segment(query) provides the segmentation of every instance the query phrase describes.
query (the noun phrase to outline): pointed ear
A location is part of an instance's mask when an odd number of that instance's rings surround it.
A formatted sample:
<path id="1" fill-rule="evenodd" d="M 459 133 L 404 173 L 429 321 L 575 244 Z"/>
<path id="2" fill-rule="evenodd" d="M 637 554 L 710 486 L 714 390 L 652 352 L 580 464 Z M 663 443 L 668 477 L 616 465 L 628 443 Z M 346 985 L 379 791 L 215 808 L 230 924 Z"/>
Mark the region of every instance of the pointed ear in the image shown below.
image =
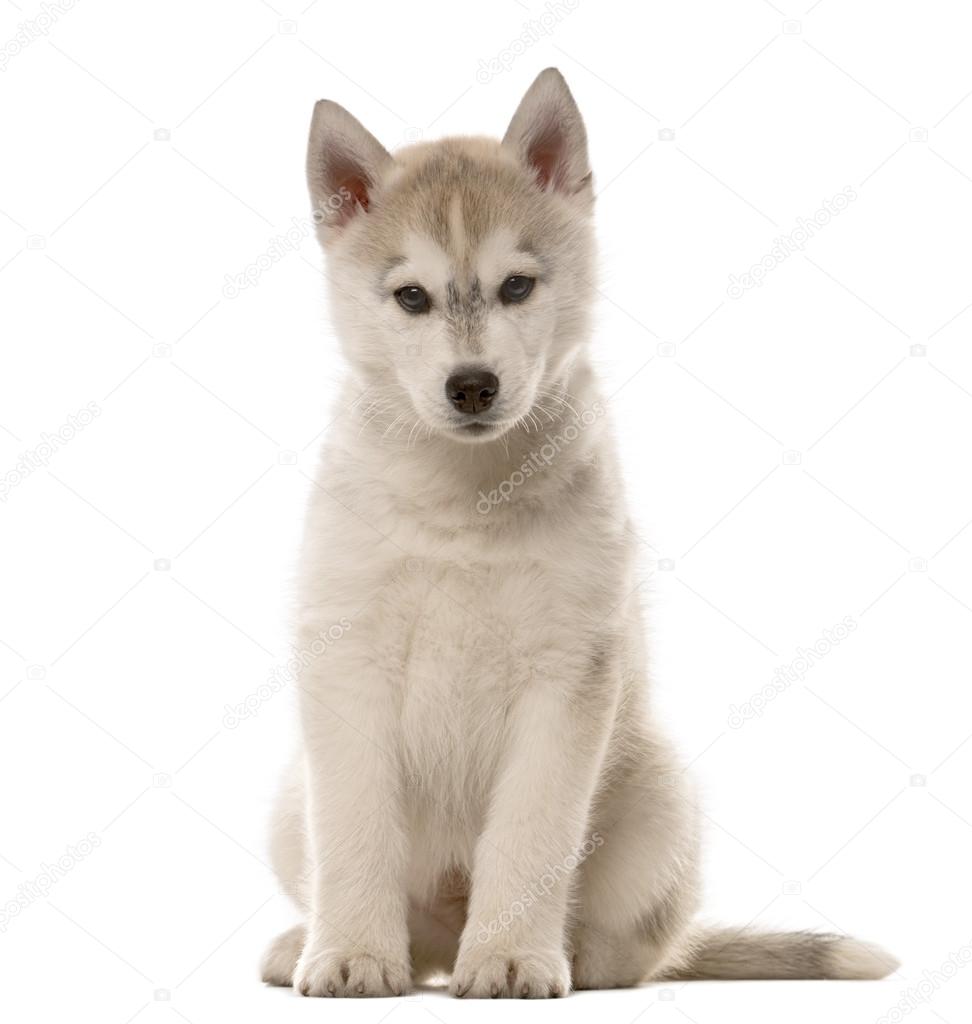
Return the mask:
<path id="1" fill-rule="evenodd" d="M 525 95 L 515 113 L 504 137 L 503 144 L 513 149 L 522 161 L 534 169 L 540 186 L 546 190 L 555 190 L 569 195 L 591 191 L 591 173 L 588 160 L 586 131 L 578 108 L 563 77 L 556 68 L 548 68 L 540 73 Z"/>
<path id="2" fill-rule="evenodd" d="M 326 228 L 342 227 L 353 217 L 368 209 L 373 194 L 383 173 L 392 162 L 390 154 L 357 120 L 342 107 L 328 100 L 320 100 L 315 105 L 311 124 L 307 158 L 307 177 L 314 208 L 314 220 Z"/>

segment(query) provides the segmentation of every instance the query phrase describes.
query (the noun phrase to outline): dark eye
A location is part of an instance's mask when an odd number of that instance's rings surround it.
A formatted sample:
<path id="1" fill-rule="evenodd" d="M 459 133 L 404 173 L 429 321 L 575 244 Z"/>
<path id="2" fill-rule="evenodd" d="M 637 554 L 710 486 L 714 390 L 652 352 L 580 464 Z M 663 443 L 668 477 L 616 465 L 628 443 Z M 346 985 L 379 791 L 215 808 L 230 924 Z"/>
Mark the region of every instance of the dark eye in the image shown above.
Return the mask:
<path id="1" fill-rule="evenodd" d="M 424 289 L 418 286 L 409 285 L 398 289 L 394 294 L 401 307 L 411 313 L 421 313 L 429 310 L 429 299 Z"/>
<path id="2" fill-rule="evenodd" d="M 507 278 L 503 283 L 500 289 L 501 300 L 505 303 L 514 303 L 523 301 L 531 292 L 535 282 L 533 278 L 520 275 L 515 275 Z"/>

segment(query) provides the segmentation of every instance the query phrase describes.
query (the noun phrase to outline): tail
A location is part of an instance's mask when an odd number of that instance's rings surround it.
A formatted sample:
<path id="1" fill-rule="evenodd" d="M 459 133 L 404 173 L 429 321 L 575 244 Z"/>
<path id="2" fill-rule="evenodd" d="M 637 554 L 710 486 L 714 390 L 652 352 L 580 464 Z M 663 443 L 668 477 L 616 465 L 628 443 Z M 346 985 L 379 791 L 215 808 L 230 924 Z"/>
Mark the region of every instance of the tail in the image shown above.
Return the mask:
<path id="1" fill-rule="evenodd" d="M 898 961 L 879 946 L 834 934 L 810 932 L 749 932 L 727 928 L 706 930 L 696 933 L 679 963 L 663 971 L 663 978 L 684 980 L 695 979 L 877 979 L 885 977 L 898 967 Z"/>

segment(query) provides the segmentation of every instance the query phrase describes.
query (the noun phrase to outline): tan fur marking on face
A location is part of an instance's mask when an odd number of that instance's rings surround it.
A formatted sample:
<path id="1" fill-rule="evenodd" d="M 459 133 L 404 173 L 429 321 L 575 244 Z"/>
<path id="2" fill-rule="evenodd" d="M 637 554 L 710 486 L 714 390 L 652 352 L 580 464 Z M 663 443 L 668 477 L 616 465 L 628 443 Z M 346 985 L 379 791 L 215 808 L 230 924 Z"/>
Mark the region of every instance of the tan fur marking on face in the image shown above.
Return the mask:
<path id="1" fill-rule="evenodd" d="M 362 257 L 371 260 L 401 249 L 406 233 L 415 232 L 431 237 L 461 263 L 495 227 L 505 223 L 534 237 L 555 236 L 571 227 L 560 211 L 547 209 L 529 174 L 501 145 L 490 140 L 463 138 L 420 144 L 395 153 L 395 170 L 388 174 L 375 207 L 376 217 L 363 223 L 368 229 L 361 235 Z"/>
<path id="2" fill-rule="evenodd" d="M 461 194 L 457 192 L 453 195 L 449 205 L 448 222 L 450 241 L 450 248 L 454 258 L 458 264 L 465 263 L 467 256 L 467 240 L 463 212 L 463 202 Z"/>

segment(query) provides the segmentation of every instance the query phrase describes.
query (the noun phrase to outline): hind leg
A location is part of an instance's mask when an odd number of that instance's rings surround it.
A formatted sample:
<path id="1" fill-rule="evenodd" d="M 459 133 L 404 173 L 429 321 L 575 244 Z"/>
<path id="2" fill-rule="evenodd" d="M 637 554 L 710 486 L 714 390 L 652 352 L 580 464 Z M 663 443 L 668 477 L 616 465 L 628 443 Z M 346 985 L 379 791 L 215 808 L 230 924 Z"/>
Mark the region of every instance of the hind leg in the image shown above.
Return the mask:
<path id="1" fill-rule="evenodd" d="M 581 921 L 574 926 L 570 938 L 572 987 L 576 990 L 632 987 L 672 969 L 683 962 L 686 928 L 691 915 L 661 899 L 656 907 L 646 911 L 643 924 L 621 923 L 609 928 Z M 642 905 L 650 904 L 652 893 L 640 893 Z"/>
<path id="2" fill-rule="evenodd" d="M 308 908 L 308 897 L 305 879 L 307 871 L 307 848 L 303 806 L 303 787 L 299 764 L 294 764 L 285 779 L 276 803 L 270 840 L 271 860 L 283 890 L 292 896 L 305 914 Z M 261 978 L 267 984 L 288 987 L 292 985 L 294 969 L 305 944 L 306 930 L 302 923 L 277 936 L 266 950 L 261 965 Z"/>
<path id="3" fill-rule="evenodd" d="M 579 869 L 579 907 L 570 936 L 572 960 L 572 986 L 576 989 L 630 987 L 680 961 L 696 903 L 697 843 L 694 810 L 677 771 L 670 771 L 666 752 L 639 743 L 642 749 L 636 762 L 615 766 L 614 779 L 596 801 L 592 818 L 592 835 L 599 844 Z"/>
<path id="4" fill-rule="evenodd" d="M 294 969 L 305 944 L 306 930 L 303 925 L 297 925 L 280 935 L 271 943 L 264 956 L 261 967 L 261 980 L 270 985 L 288 987 L 292 985 Z"/>

